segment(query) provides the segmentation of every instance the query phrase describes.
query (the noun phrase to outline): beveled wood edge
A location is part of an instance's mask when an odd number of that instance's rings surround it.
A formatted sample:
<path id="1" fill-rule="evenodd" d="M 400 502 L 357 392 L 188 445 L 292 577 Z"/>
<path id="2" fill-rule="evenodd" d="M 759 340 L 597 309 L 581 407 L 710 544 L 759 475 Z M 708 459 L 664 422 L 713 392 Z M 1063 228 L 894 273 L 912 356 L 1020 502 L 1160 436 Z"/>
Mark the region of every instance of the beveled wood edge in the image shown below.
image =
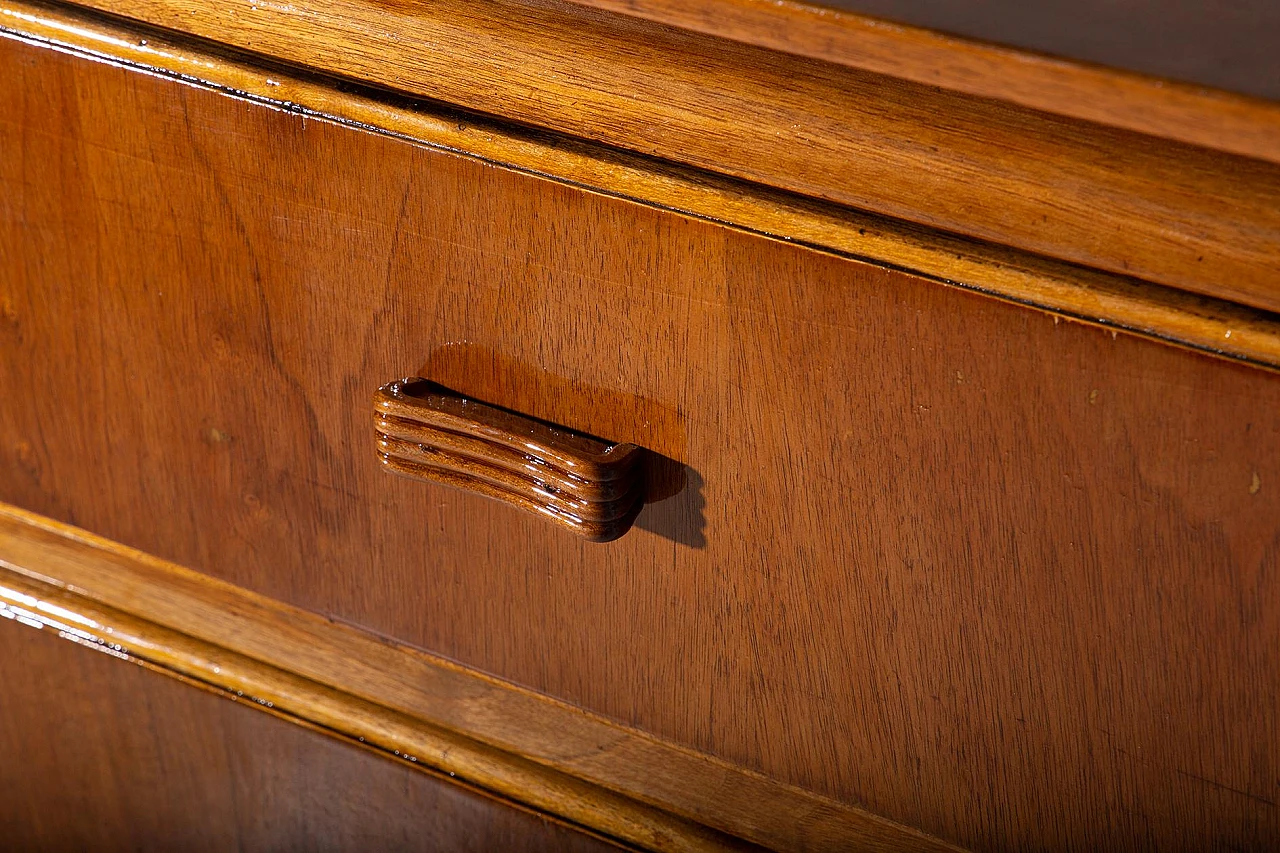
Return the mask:
<path id="1" fill-rule="evenodd" d="M 30 512 L 0 502 L 0 603 L 27 609 L 66 638 L 250 700 L 252 704 L 368 746 L 612 838 L 650 850 L 714 850 L 762 847 L 781 850 L 958 850 L 954 846 L 866 812 L 665 741 L 353 627 L 300 610 Z"/>
<path id="2" fill-rule="evenodd" d="M 1273 369 L 1280 369 L 1280 319 L 1269 312 L 980 242 L 625 152 L 491 122 L 479 117 L 389 96 L 276 65 L 133 23 L 123 23 L 104 15 L 23 0 L 0 0 L 0 35 L 123 66 L 139 68 L 195 86 L 214 89 L 315 118 L 350 125 L 611 196 L 623 198 L 873 264 L 886 265 L 936 281 L 1068 318 Z"/>
<path id="3" fill-rule="evenodd" d="M 477 778 L 484 778 L 493 767 L 489 751 L 471 740 L 338 696 L 316 684 L 225 650 L 217 649 L 159 625 L 85 599 L 57 584 L 9 570 L 0 560 L 0 615 L 30 627 L 55 631 L 60 638 L 134 664 L 192 687 L 249 707 L 408 766 L 509 807 L 515 808 L 629 850 L 643 849 L 547 810 L 503 795 L 500 790 L 482 787 L 452 770 L 435 767 L 418 756 L 449 752 Z M 571 780 L 552 779 L 545 799 L 565 798 L 572 802 L 597 795 L 591 786 L 575 786 Z M 502 769 L 506 781 L 519 780 L 528 768 L 518 763 Z M 547 780 L 535 770 L 525 780 L 532 785 L 544 784 Z M 299 716 L 292 709 L 306 703 L 310 716 Z M 207 680 L 210 667 L 217 669 L 218 681 Z"/>
<path id="4" fill-rule="evenodd" d="M 316 733 L 345 743 L 355 748 L 413 768 L 437 780 L 454 785 L 503 807 L 515 809 L 547 822 L 599 840 L 620 850 L 641 851 L 645 849 L 581 824 L 574 823 L 548 811 L 538 809 L 460 778 L 453 772 L 444 772 L 422 762 L 413 754 L 407 754 L 394 747 L 386 747 L 362 737 L 353 737 L 343 732 L 297 716 L 259 697 L 229 690 L 184 674 L 173 668 L 136 656 L 118 652 L 107 643 L 87 642 L 78 637 L 62 638 L 139 666 L 144 669 L 172 679 L 184 685 L 235 703 L 249 706 L 255 710 Z"/>
<path id="5" fill-rule="evenodd" d="M 1280 313 L 1280 167 L 1273 163 L 1214 151 L 760 47 L 557 0 L 437 0 L 429 4 L 360 0 L 313 0 L 230 4 L 208 0 L 75 0 L 77 5 L 308 70 L 482 114 L 787 192 L 1203 295 Z"/>
<path id="6" fill-rule="evenodd" d="M 699 0 L 569 0 L 576 3 L 684 29 L 982 97 L 996 99 L 1047 112 L 1280 163 L 1280 103 L 1218 89 L 1038 54 L 796 0 L 718 0 L 712 5 Z"/>

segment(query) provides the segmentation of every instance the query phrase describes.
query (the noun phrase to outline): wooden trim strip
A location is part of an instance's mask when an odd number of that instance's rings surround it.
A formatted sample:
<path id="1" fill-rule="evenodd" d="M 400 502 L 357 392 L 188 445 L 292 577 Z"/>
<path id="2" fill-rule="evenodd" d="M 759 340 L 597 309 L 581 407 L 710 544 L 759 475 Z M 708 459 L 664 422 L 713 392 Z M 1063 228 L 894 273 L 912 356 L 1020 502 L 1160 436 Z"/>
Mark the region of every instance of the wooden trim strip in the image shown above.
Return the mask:
<path id="1" fill-rule="evenodd" d="M 696 825 L 690 825 L 566 776 L 548 772 L 521 759 L 489 749 L 471 739 L 325 688 L 311 681 L 115 609 L 103 607 L 57 585 L 11 571 L 0 560 L 0 615 L 31 627 L 54 630 L 62 638 L 246 704 L 321 733 L 343 739 L 521 807 L 548 814 L 568 824 L 600 835 L 587 824 L 572 821 L 577 816 L 618 834 L 601 836 L 611 840 L 650 837 L 656 844 L 645 849 L 725 850 L 743 846 Z M 505 795 L 513 790 L 529 793 L 522 802 Z"/>
<path id="2" fill-rule="evenodd" d="M 1020 107 L 553 0 L 435 0 L 431 3 L 343 0 L 221 2 L 216 0 L 83 0 L 83 5 L 320 71 L 783 190 L 1054 258 L 1274 311 L 1280 311 L 1280 166 Z"/>
<path id="3" fill-rule="evenodd" d="M 97 14 L 50 8 L 30 0 L 0 0 L 0 34 L 99 60 L 123 64 L 314 117 L 387 134 L 453 154 L 474 157 L 538 176 L 708 219 L 852 258 L 862 259 L 1070 318 L 1280 370 L 1280 321 L 1270 313 L 951 235 L 574 140 L 527 131 L 471 115 L 403 100 L 225 52 L 216 52 L 173 34 L 121 23 Z"/>
<path id="4" fill-rule="evenodd" d="M 850 256 L 869 259 L 943 282 L 1094 323 L 1272 367 L 1280 367 L 1280 323 L 1269 313 L 1070 265 L 865 214 L 563 138 L 525 132 L 472 116 L 392 99 L 230 55 L 216 54 L 159 31 L 143 32 L 95 15 L 50 9 L 27 0 L 0 0 L 0 32 L 106 60 L 127 63 L 195 85 L 207 85 L 282 108 L 384 132 L 452 152 L 476 157 L 532 173 Z"/>
<path id="5" fill-rule="evenodd" d="M 250 699 L 263 707 L 358 741 L 607 836 L 651 850 L 692 851 L 763 847 L 780 850 L 957 850 L 946 843 L 865 812 L 664 741 L 418 651 L 277 602 L 26 511 L 0 503 L 0 603 L 29 622 L 47 624 L 68 638 Z"/>
<path id="6" fill-rule="evenodd" d="M 1015 103 L 1028 108 L 1280 163 L 1280 104 L 1230 92 L 1045 56 L 794 0 L 575 0 L 578 4 L 629 15 L 688 30 L 982 97 Z"/>

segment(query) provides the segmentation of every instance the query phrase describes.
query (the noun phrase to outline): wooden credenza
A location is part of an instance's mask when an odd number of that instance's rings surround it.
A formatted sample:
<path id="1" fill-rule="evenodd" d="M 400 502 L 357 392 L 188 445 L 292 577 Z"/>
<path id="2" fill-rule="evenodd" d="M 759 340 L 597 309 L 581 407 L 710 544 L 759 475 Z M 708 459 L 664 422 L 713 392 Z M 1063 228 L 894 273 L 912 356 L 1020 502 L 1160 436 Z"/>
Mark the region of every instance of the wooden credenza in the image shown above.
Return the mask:
<path id="1" fill-rule="evenodd" d="M 13 849 L 597 849 L 1266 849 L 1280 840 L 1280 561 L 1280 105 L 1243 95 L 1051 59 L 798 4 L 722 0 L 711 13 L 683 0 L 402 4 L 325 0 L 300 4 L 101 0 L 75 5 L 0 0 L 0 616 L 0 828 Z M 420 376 L 463 397 L 433 437 L 386 438 L 377 389 Z M 576 461 L 631 444 L 638 459 L 584 473 Z M 604 544 L 575 535 L 575 513 L 606 518 Z"/>

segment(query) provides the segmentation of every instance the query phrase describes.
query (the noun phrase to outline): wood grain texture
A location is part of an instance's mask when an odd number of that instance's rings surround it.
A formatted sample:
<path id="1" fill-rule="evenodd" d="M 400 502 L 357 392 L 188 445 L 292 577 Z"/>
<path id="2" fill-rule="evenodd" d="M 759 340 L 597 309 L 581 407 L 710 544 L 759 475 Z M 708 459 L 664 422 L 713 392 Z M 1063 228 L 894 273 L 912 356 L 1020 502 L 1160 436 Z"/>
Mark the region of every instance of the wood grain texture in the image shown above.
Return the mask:
<path id="1" fill-rule="evenodd" d="M 1050 115 L 917 83 L 710 37 L 553 0 L 445 0 L 424 4 L 361 0 L 314 0 L 306 4 L 207 2 L 203 0 L 92 0 L 85 5 L 384 87 L 801 194 L 1107 271 L 1277 311 L 1280 301 L 1280 165 Z"/>
<path id="2" fill-rule="evenodd" d="M 871 259 L 934 279 L 1026 305 L 1042 307 L 1071 317 L 1272 367 L 1280 367 L 1280 322 L 1266 312 L 1075 266 L 774 191 L 701 172 L 480 118 L 409 102 L 251 62 L 154 30 L 142 30 L 87 13 L 49 8 L 15 0 L 0 0 L 0 29 L 80 54 L 130 63 L 151 72 L 243 93 L 282 109 L 320 116 L 453 152 L 461 152 L 615 196 L 645 201 L 662 207 L 854 257 Z"/>
<path id="3" fill-rule="evenodd" d="M 625 534 L 644 505 L 646 493 L 644 450 L 634 445 L 605 442 L 470 399 L 427 380 L 413 377 L 383 385 L 374 395 L 375 452 L 388 471 L 414 479 L 425 479 L 484 495 L 520 508 L 592 541 L 609 542 Z"/>
<path id="4" fill-rule="evenodd" d="M 1275 162 L 1280 161 L 1280 105 L 1267 100 L 1040 55 L 794 0 L 586 0 L 573 0 L 579 4 L 632 15 L 668 25 L 976 96 L 1004 101 L 1037 110 Z M 921 17 L 949 15 L 951 21 L 985 17 L 984 30 L 1007 27 L 1010 19 L 991 15 L 993 3 L 982 10 L 962 1 L 943 8 L 938 4 L 918 5 L 914 12 Z M 1231 70 L 1251 83 L 1247 91 L 1272 87 L 1277 81 L 1236 68 Z M 1099 43 L 1132 58 L 1113 30 L 1098 30 Z M 1150 57 L 1156 61 L 1175 62 L 1193 57 L 1194 51 Z M 1045 14 L 1044 3 L 1020 4 L 1029 15 Z M 1211 16 L 1221 8 L 1200 3 L 1183 3 Z M 1154 22 L 1163 23 L 1168 14 L 1163 3 L 1161 12 L 1147 10 Z M 1137 4 L 1098 4 L 1131 14 Z M 967 34 L 993 41 L 1002 40 L 972 29 Z M 1251 32 L 1259 45 L 1266 44 L 1264 33 Z"/>
<path id="5" fill-rule="evenodd" d="M 252 711 L 245 702 L 191 688 L 60 640 L 52 626 L 37 631 L 20 626 L 10 611 L 1 610 L 0 649 L 0 755 L 0 831 L 5 849 L 14 851 L 267 850 L 382 851 L 617 851 L 614 845 L 347 744 Z"/>
<path id="6" fill-rule="evenodd" d="M 243 698 L 250 704 L 478 786 L 600 832 L 657 851 L 759 850 L 744 837 L 780 850 L 946 851 L 956 849 L 912 830 L 646 736 L 424 654 L 274 602 L 16 508 L 0 505 L 0 616 L 58 632 L 59 636 Z"/>
<path id="7" fill-rule="evenodd" d="M 1280 512 L 1280 389 L 1275 374 L 1069 321 L 913 276 L 119 69 L 8 42 L 1 51 L 0 128 L 0 390 L 17 404 L 0 406 L 0 497 L 317 612 L 354 622 L 760 773 L 971 847 L 1271 847 L 1280 835 L 1276 808 L 1280 646 L 1275 543 Z M 604 547 L 582 542 L 505 506 L 384 476 L 369 452 L 368 389 L 408 368 L 448 386 L 558 424 L 649 448 L 685 465 L 686 489 L 646 509 L 629 535 Z"/>

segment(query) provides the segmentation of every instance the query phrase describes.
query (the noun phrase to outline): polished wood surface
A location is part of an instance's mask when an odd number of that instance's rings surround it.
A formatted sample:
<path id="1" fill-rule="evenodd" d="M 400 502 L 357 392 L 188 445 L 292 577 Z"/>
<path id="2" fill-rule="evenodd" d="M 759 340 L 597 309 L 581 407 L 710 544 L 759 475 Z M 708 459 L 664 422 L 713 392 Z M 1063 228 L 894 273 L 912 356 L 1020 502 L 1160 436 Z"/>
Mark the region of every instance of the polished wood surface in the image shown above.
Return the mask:
<path id="1" fill-rule="evenodd" d="M 441 106 L 412 102 L 348 84 L 338 89 L 321 80 L 208 49 L 183 38 L 106 19 L 86 12 L 51 8 L 19 0 L 0 0 L 0 28 L 87 57 L 107 56 L 136 68 L 219 89 L 240 92 L 290 111 L 301 111 L 365 130 L 374 130 L 453 152 L 468 152 L 480 159 L 555 178 L 608 195 L 640 201 L 857 258 L 873 260 L 932 279 L 1075 318 L 1271 367 L 1280 367 L 1280 322 L 1270 313 L 1059 262 L 832 205 L 818 203 L 708 173 L 669 165 L 660 168 L 650 159 L 460 113 Z"/>
<path id="2" fill-rule="evenodd" d="M 479 112 L 967 236 L 1273 311 L 1280 311 L 1280 166 L 939 89 L 551 0 L 441 0 L 428 4 L 362 0 L 311 0 L 305 3 L 261 3 L 248 11 L 213 0 L 86 0 L 88 6 L 306 66 Z"/>
<path id="3" fill-rule="evenodd" d="M 599 851 L 618 847 L 364 750 L 254 711 L 245 700 L 213 695 L 62 640 L 53 626 L 33 631 L 1 608 L 0 641 L 0 756 L 0 834 L 6 851 L 272 850 L 381 851 Z"/>
<path id="4" fill-rule="evenodd" d="M 644 450 L 629 444 L 612 444 L 471 400 L 427 380 L 416 377 L 385 384 L 374 396 L 374 420 L 377 454 L 387 470 L 404 476 L 437 482 L 482 494 L 518 507 L 595 542 L 611 542 L 627 532 L 646 501 Z"/>
<path id="5" fill-rule="evenodd" d="M 0 505 L 0 614 L 58 631 L 60 636 L 247 699 L 251 704 L 479 787 L 610 836 L 657 851 L 711 851 L 755 848 L 745 838 L 776 850 L 952 850 L 950 846 L 866 813 L 673 745 L 389 641 L 284 605 L 13 507 Z"/>
<path id="6" fill-rule="evenodd" d="M 1276 162 L 1280 161 L 1280 104 L 1227 92 L 1093 66 L 963 38 L 899 23 L 873 18 L 830 7 L 832 0 L 819 4 L 782 0 L 573 0 L 580 4 L 641 17 L 660 23 L 977 96 L 1015 103 L 1029 108 Z M 967 2 L 916 4 L 921 22 L 945 9 L 952 21 L 974 14 L 974 4 Z M 1257 91 L 1277 85 L 1274 80 L 1248 76 L 1249 86 L 1234 86 L 1237 91 Z M 903 5 L 903 0 L 874 0 L 861 5 L 866 11 L 884 11 L 885 4 Z M 1111 47 L 1125 49 L 1113 32 L 1103 29 L 1090 34 L 1111 40 Z M 1034 16 L 1042 3 L 1014 3 Z M 1132 3 L 1110 3 L 1093 8 L 1132 9 Z M 1007 26 L 1007 21 L 989 20 L 984 28 Z M 952 31 L 981 36 L 981 32 L 953 26 Z M 1217 7 L 1202 2 L 1198 7 L 1206 12 Z M 1162 57 L 1175 62 L 1190 55 Z M 859 0 L 850 0 L 845 5 L 856 9 Z"/>
<path id="7" fill-rule="evenodd" d="M 1070 321 L 924 279 L 121 69 L 8 42 L 0 52 L 4 156 L 0 167 L 0 355 L 0 441 L 0 497 L 321 613 L 355 622 L 748 768 L 970 847 L 1274 845 L 1280 651 L 1274 547 L 1280 515 L 1280 386 L 1272 373 Z M 369 448 L 369 389 L 403 372 L 412 351 L 426 374 L 462 392 L 566 427 L 645 447 L 686 465 L 686 490 L 646 509 L 626 538 L 595 546 L 489 501 L 384 475 Z"/>

